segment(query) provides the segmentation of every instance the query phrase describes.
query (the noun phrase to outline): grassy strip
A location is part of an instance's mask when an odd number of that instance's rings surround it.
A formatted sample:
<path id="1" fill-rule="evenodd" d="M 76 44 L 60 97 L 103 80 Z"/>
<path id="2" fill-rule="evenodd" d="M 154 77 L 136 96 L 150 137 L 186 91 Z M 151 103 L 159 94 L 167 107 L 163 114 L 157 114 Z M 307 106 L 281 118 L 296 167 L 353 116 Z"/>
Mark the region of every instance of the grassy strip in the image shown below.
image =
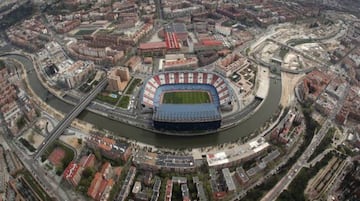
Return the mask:
<path id="1" fill-rule="evenodd" d="M 109 96 L 104 96 L 100 94 L 99 93 L 96 97 L 96 99 L 100 100 L 100 101 L 108 103 L 112 105 L 115 105 L 117 102 L 119 98 L 120 97 L 116 98 L 113 98 Z"/>
<path id="2" fill-rule="evenodd" d="M 31 172 L 25 171 L 21 173 L 24 177 L 24 178 L 28 183 L 35 193 L 43 200 L 52 200 L 52 199 L 46 192 L 37 182 L 30 173 Z"/>
<path id="3" fill-rule="evenodd" d="M 315 149 L 313 153 L 307 161 L 308 162 L 312 160 L 317 156 L 320 154 L 331 145 L 332 141 L 332 139 L 336 130 L 334 129 L 336 128 L 330 128 L 325 136 L 320 143 Z"/>
<path id="4" fill-rule="evenodd" d="M 140 79 L 136 79 L 138 78 L 134 79 L 131 83 L 131 84 L 127 89 L 126 93 L 124 94 L 132 94 L 133 92 L 133 91 L 137 85 L 141 83 L 142 80 Z"/>
<path id="5" fill-rule="evenodd" d="M 120 101 L 118 105 L 118 107 L 124 108 L 127 109 L 130 101 L 130 97 L 128 96 L 123 96 Z"/>
<path id="6" fill-rule="evenodd" d="M 320 161 L 313 167 L 309 168 L 303 168 L 291 183 L 288 188 L 288 189 L 282 192 L 277 200 L 278 201 L 286 201 L 290 200 L 295 201 L 303 201 L 307 200 L 304 194 L 304 192 L 307 186 L 309 180 L 315 176 L 319 171 L 321 168 L 325 167 L 334 155 L 334 153 L 330 152 Z"/>

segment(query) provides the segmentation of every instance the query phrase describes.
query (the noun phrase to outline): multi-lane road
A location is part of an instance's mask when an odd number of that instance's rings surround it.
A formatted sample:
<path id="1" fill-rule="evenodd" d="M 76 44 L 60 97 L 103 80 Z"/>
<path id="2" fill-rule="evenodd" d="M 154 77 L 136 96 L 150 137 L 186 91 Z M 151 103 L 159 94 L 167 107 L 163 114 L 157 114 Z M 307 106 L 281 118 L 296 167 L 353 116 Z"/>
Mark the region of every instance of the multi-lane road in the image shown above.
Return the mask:
<path id="1" fill-rule="evenodd" d="M 81 98 L 78 104 L 62 119 L 52 131 L 49 135 L 47 135 L 43 142 L 39 147 L 36 152 L 34 156 L 34 159 L 38 159 L 43 153 L 50 144 L 60 136 L 71 123 L 87 106 L 95 97 L 106 85 L 107 84 L 107 80 L 106 78 L 101 81 L 100 81 L 96 87 L 85 96 Z"/>
<path id="2" fill-rule="evenodd" d="M 261 201 L 269 201 L 276 200 L 283 190 L 287 188 L 300 171 L 307 163 L 307 161 L 310 157 L 318 145 L 326 134 L 331 125 L 331 120 L 327 120 L 317 134 L 315 134 L 310 144 L 298 160 L 291 168 L 288 172 L 277 184 L 277 185 L 264 196 Z"/>

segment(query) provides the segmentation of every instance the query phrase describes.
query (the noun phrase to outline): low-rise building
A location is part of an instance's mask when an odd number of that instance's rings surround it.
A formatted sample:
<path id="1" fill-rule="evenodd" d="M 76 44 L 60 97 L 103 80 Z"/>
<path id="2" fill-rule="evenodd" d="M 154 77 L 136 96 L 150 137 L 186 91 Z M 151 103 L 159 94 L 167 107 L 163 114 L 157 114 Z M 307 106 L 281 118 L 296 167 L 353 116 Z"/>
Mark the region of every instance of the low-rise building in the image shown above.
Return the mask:
<path id="1" fill-rule="evenodd" d="M 227 187 L 227 192 L 234 192 L 236 189 L 236 187 L 231 174 L 229 168 L 226 168 L 222 169 L 222 174 L 225 181 L 226 189 Z"/>
<path id="2" fill-rule="evenodd" d="M 171 180 L 167 180 L 165 194 L 164 200 L 167 201 L 171 201 L 172 199 L 172 194 L 173 182 Z"/>
<path id="3" fill-rule="evenodd" d="M 159 171 L 174 172 L 183 173 L 196 171 L 196 167 L 194 162 L 194 158 L 191 156 L 184 156 L 172 155 L 158 154 L 149 152 L 139 151 L 133 157 L 133 164 L 139 168 L 145 170 L 157 172 Z"/>
<path id="4" fill-rule="evenodd" d="M 86 142 L 87 146 L 88 146 L 94 150 L 100 150 L 100 153 L 106 157 L 110 158 L 111 159 L 116 160 L 120 159 L 124 161 L 127 161 L 131 154 L 131 147 L 126 143 L 119 140 L 111 139 L 112 138 L 103 137 L 95 135 L 92 135 L 86 139 Z"/>
<path id="5" fill-rule="evenodd" d="M 72 185 L 75 187 L 77 186 L 81 178 L 81 175 L 83 171 L 83 167 L 80 166 L 80 165 L 73 162 L 70 162 L 70 163 L 64 171 L 63 174 L 63 178 L 67 181 Z"/>
<path id="6" fill-rule="evenodd" d="M 71 89 L 77 86 L 86 80 L 90 74 L 94 72 L 95 68 L 93 62 L 87 61 L 78 61 L 74 63 L 70 62 L 70 65 L 63 65 L 65 66 L 58 68 L 60 69 L 56 76 L 57 79 L 60 84 L 70 89 Z"/>
<path id="7" fill-rule="evenodd" d="M 181 58 L 175 59 L 161 60 L 159 69 L 162 69 L 166 71 L 175 70 L 192 70 L 198 67 L 198 59 L 195 57 L 191 57 L 187 58 Z"/>
<path id="8" fill-rule="evenodd" d="M 189 201 L 191 200 L 190 197 L 189 189 L 186 183 L 185 184 L 181 184 L 181 189 L 183 201 Z"/>
<path id="9" fill-rule="evenodd" d="M 108 180 L 103 177 L 102 173 L 98 172 L 97 172 L 94 177 L 88 190 L 87 195 L 91 197 L 93 199 L 97 201 L 104 200 L 104 198 L 108 199 L 109 194 L 106 195 L 107 192 L 111 192 L 110 191 L 114 183 L 112 179 L 110 179 Z"/>
<path id="10" fill-rule="evenodd" d="M 236 178 L 239 183 L 243 185 L 247 183 L 249 181 L 249 177 L 246 175 L 245 170 L 241 167 L 237 167 L 236 170 Z"/>
<path id="11" fill-rule="evenodd" d="M 247 143 L 230 149 L 226 149 L 218 152 L 212 153 L 208 153 L 206 156 L 207 165 L 211 168 L 220 169 L 224 168 L 238 165 L 242 162 L 249 160 L 258 156 L 266 151 L 270 146 L 271 145 L 267 142 L 266 142 L 264 138 L 259 138 L 259 139 L 251 141 Z"/>
<path id="12" fill-rule="evenodd" d="M 126 176 L 120 191 L 115 200 L 118 201 L 125 201 L 127 198 L 130 192 L 131 187 L 134 181 L 134 180 L 136 173 L 136 168 L 132 166 L 131 166 Z"/>
<path id="13" fill-rule="evenodd" d="M 199 178 L 196 176 L 197 177 L 193 177 L 193 182 L 195 183 L 197 191 L 197 197 L 199 201 L 206 201 L 209 199 L 206 196 L 203 184 L 200 180 L 199 182 Z"/>
<path id="14" fill-rule="evenodd" d="M 217 63 L 215 70 L 222 75 L 226 77 L 228 77 L 230 76 L 235 72 L 250 65 L 249 61 L 243 56 L 239 54 L 229 54 L 223 59 Z"/>

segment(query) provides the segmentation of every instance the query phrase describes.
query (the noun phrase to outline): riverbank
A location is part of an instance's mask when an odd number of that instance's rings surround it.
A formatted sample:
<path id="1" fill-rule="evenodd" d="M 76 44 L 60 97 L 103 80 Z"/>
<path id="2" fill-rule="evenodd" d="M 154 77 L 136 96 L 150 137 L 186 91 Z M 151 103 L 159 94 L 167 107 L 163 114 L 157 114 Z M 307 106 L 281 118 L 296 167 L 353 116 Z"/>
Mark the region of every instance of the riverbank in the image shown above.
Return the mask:
<path id="1" fill-rule="evenodd" d="M 204 147 L 233 142 L 235 142 L 244 137 L 248 138 L 252 134 L 262 125 L 270 119 L 278 108 L 281 94 L 281 81 L 271 78 L 270 80 L 268 97 L 263 102 L 260 108 L 248 118 L 244 120 L 237 125 L 226 130 L 212 134 L 201 136 L 188 137 L 178 136 L 172 136 L 162 135 L 132 126 L 121 122 L 106 118 L 88 111 L 84 111 L 79 115 L 78 119 L 94 125 L 93 130 L 104 132 L 105 130 L 106 132 L 134 142 L 138 142 L 157 147 L 165 147 L 173 149 L 193 148 L 198 147 Z M 34 93 L 42 99 L 46 96 L 47 91 L 41 84 L 35 72 L 28 75 L 29 87 L 33 89 Z M 56 110 L 59 110 L 64 113 L 70 111 L 73 106 L 60 100 L 52 96 L 46 99 L 46 103 Z M 28 58 L 12 55 L 11 57 L 16 59 L 23 63 L 28 71 L 32 71 L 33 67 Z"/>

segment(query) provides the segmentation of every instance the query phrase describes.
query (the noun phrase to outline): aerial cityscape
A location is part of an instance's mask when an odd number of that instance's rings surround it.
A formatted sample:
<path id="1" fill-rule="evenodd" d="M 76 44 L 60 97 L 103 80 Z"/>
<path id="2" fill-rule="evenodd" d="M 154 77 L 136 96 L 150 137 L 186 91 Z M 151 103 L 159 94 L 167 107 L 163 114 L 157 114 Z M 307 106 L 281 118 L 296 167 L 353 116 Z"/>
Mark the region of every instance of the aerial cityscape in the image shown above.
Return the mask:
<path id="1" fill-rule="evenodd" d="M 85 0 L 1 0 L 0 8 L 0 201 L 241 201 L 360 201 L 360 0 Z"/>

